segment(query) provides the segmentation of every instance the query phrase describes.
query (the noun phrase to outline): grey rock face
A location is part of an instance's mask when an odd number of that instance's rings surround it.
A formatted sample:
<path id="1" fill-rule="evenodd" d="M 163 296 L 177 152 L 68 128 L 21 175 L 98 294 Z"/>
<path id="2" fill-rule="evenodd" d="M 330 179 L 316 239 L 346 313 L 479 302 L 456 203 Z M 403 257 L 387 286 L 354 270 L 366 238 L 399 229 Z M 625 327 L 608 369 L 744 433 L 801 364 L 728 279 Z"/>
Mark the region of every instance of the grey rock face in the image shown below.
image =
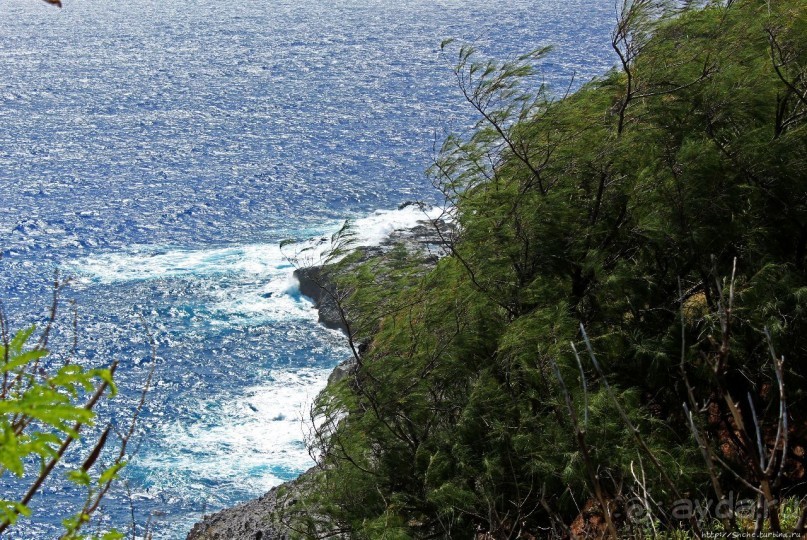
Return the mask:
<path id="1" fill-rule="evenodd" d="M 340 330 L 346 333 L 347 329 L 340 312 L 333 299 L 333 287 L 328 278 L 327 274 L 322 267 L 317 266 L 295 269 L 294 274 L 299 282 L 300 292 L 313 300 L 318 310 L 318 321 L 328 328 Z"/>
<path id="2" fill-rule="evenodd" d="M 205 517 L 193 527 L 186 540 L 287 540 L 288 536 L 270 522 L 270 517 L 276 509 L 278 488 L 273 488 L 270 492 L 259 498 Z"/>
<path id="3" fill-rule="evenodd" d="M 328 385 L 332 385 L 337 383 L 347 378 L 351 373 L 355 366 L 355 361 L 352 359 L 341 362 L 338 366 L 336 366 L 328 377 Z"/>

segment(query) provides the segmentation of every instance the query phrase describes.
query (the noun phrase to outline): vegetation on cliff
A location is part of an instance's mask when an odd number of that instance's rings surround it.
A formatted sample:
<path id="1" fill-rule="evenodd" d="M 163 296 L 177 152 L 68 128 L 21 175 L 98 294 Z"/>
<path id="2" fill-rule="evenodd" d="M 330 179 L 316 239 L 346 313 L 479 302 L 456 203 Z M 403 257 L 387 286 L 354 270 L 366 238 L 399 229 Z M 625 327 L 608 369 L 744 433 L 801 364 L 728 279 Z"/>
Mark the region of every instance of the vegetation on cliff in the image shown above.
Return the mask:
<path id="1" fill-rule="evenodd" d="M 319 457 L 318 488 L 301 503 L 317 511 L 280 517 L 302 536 L 344 535 L 359 538 L 524 538 L 577 535 L 656 535 L 679 530 L 698 537 L 705 530 L 805 530 L 800 498 L 805 495 L 807 304 L 807 6 L 801 0 L 740 0 L 670 7 L 648 0 L 627 0 L 612 40 L 622 67 L 560 99 L 529 85 L 534 79 L 530 64 L 548 52 L 541 50 L 510 63 L 478 62 L 471 48 L 459 48 L 455 75 L 481 121 L 470 138 L 449 137 L 432 171 L 454 217 L 459 232 L 447 239 L 452 253 L 426 274 L 405 267 L 405 257 L 368 264 L 342 281 L 333 294 L 346 314 L 357 365 L 351 376 L 328 388 L 317 400 L 312 445 Z"/>

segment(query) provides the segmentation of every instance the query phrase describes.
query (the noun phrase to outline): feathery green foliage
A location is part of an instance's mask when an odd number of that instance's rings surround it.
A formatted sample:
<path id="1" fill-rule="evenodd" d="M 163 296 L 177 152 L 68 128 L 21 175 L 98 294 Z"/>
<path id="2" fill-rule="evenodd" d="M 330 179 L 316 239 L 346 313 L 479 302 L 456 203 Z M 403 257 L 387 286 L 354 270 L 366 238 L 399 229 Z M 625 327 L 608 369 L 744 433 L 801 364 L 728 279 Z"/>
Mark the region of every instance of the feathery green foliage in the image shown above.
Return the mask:
<path id="1" fill-rule="evenodd" d="M 680 518 L 672 510 L 676 501 L 748 497 L 772 503 L 806 494 L 802 479 L 807 431 L 804 372 L 807 328 L 807 5 L 798 0 L 690 3 L 677 11 L 650 1 L 626 2 L 613 42 L 623 61 L 621 68 L 558 99 L 542 88 L 530 92 L 531 63 L 549 51 L 542 50 L 505 64 L 476 60 L 472 48 L 459 48 L 455 75 L 466 98 L 481 117 L 471 137 L 449 137 L 432 172 L 460 228 L 448 255 L 427 275 L 366 267 L 346 286 L 345 307 L 355 322 L 354 335 L 368 341 L 353 376 L 327 388 L 314 409 L 322 423 L 315 441 L 321 459 L 318 486 L 310 501 L 323 511 L 297 527 L 312 535 L 338 531 L 356 538 L 525 538 L 569 534 L 633 534 L 700 534 L 703 528 L 804 527 L 778 518 L 778 505 L 759 520 L 730 515 Z M 639 501 L 649 515 L 642 523 L 631 519 L 629 509 Z M 593 513 L 603 518 L 598 526 L 585 518 Z"/>

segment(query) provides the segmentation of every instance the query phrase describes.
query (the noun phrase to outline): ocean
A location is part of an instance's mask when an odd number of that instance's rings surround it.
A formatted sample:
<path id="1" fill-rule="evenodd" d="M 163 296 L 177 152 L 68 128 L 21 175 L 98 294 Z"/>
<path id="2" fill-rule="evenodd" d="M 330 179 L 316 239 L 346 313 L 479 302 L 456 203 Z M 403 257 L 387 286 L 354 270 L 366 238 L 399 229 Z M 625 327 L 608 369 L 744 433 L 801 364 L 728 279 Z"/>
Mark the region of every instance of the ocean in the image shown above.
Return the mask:
<path id="1" fill-rule="evenodd" d="M 148 332 L 157 342 L 156 373 L 132 447 L 137 452 L 98 513 L 100 527 L 152 527 L 155 539 L 182 539 L 200 516 L 254 497 L 312 466 L 305 444 L 305 413 L 333 367 L 348 355 L 344 337 L 319 325 L 313 305 L 301 295 L 279 241 L 288 238 L 317 241 L 351 218 L 367 244 L 423 217 L 413 206 L 396 210 L 406 200 L 441 203 L 425 172 L 447 132 L 467 132 L 476 119 L 460 94 L 450 68 L 455 58 L 440 55 L 440 42 L 447 37 L 478 46 L 481 55 L 505 60 L 547 44 L 556 49 L 541 65 L 542 79 L 558 94 L 604 73 L 615 63 L 608 44 L 615 15 L 612 0 L 411 1 L 373 0 L 266 1 L 66 0 L 61 11 L 36 0 L 4 0 L 0 8 L 0 297 L 14 329 L 46 321 L 54 272 L 71 281 L 64 291 L 52 345 L 55 362 L 73 346 L 72 302 L 76 303 L 77 357 L 87 366 L 119 361 L 120 395 L 100 410 L 101 422 L 124 427 L 151 364 Z M 57 538 L 61 520 L 80 504 L 82 493 L 64 480 L 64 473 L 82 459 L 72 455 L 32 505 L 35 517 L 12 529 L 7 538 Z M 14 491 L 8 472 L 0 478 L 5 497 Z"/>

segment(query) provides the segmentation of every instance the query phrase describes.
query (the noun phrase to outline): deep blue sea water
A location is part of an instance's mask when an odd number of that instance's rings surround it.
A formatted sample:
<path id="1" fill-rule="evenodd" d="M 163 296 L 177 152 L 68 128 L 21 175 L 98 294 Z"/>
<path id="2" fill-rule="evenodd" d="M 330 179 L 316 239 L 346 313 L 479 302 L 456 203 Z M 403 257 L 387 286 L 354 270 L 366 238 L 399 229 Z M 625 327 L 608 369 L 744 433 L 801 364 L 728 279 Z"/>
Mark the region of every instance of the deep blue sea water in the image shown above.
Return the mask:
<path id="1" fill-rule="evenodd" d="M 137 454 L 101 511 L 102 523 L 127 528 L 133 512 L 139 527 L 152 520 L 157 538 L 182 538 L 201 515 L 259 495 L 310 466 L 301 418 L 332 367 L 347 355 L 342 336 L 317 325 L 315 310 L 300 294 L 277 244 L 281 239 L 317 237 L 335 229 L 344 218 L 358 218 L 368 241 L 416 215 L 389 211 L 409 199 L 437 200 L 424 171 L 445 132 L 466 129 L 474 119 L 458 92 L 438 45 L 447 36 L 474 43 L 487 55 L 505 59 L 550 43 L 557 49 L 542 66 L 546 81 L 562 92 L 573 74 L 579 83 L 603 73 L 614 63 L 607 45 L 614 16 L 612 0 L 296 0 L 184 0 L 67 0 L 61 11 L 36 0 L 5 0 L 0 5 L 0 294 L 15 328 L 43 320 L 49 304 L 48 289 L 55 268 L 74 279 L 62 300 L 77 302 L 79 358 L 88 365 L 118 360 L 121 396 L 103 412 L 105 420 L 122 424 L 149 367 L 149 353 L 141 316 L 159 342 L 156 376 L 137 435 Z M 60 521 L 77 502 L 77 491 L 57 480 L 33 503 L 37 523 L 25 525 L 9 538 L 54 538 Z M 54 343 L 56 356 L 70 347 L 71 314 L 64 308 Z"/>

